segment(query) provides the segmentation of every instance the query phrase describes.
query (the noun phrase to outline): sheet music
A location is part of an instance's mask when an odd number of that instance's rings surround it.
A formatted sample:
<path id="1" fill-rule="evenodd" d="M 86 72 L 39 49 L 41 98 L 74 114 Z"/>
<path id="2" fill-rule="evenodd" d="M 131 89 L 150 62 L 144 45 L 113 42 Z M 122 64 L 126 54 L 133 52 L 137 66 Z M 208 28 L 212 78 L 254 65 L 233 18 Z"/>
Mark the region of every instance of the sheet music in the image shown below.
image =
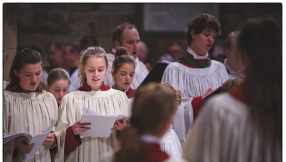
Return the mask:
<path id="1" fill-rule="evenodd" d="M 109 137 L 112 132 L 111 129 L 117 119 L 121 119 L 125 117 L 125 118 L 129 119 L 129 117 L 122 115 L 115 116 L 113 115 L 110 116 L 100 115 L 91 110 L 87 108 L 84 108 L 83 111 L 83 115 L 82 115 L 80 123 L 91 123 L 90 130 L 88 130 L 80 134 L 81 136 L 100 137 Z"/>
<path id="2" fill-rule="evenodd" d="M 52 124 L 41 134 L 35 135 L 34 137 L 30 138 L 28 138 L 28 141 L 27 141 L 29 145 L 33 143 L 35 143 L 35 144 L 31 152 L 27 154 L 23 153 L 23 152 L 21 153 L 23 158 L 25 162 L 29 160 L 30 160 L 30 158 L 34 156 L 34 155 L 39 149 L 42 145 L 45 140 L 55 125 L 56 124 L 56 120 L 53 120 Z"/>

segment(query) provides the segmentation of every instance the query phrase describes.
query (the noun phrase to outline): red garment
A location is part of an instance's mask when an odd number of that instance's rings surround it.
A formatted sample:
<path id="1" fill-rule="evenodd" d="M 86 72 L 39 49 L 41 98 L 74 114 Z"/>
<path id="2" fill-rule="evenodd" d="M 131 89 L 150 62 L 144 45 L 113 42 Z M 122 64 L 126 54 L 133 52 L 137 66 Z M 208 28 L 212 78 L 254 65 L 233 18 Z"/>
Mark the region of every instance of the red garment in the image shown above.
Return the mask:
<path id="1" fill-rule="evenodd" d="M 194 118 L 195 119 L 198 115 L 202 108 L 204 103 L 202 97 L 202 96 L 198 97 L 193 98 L 192 102 L 191 102 L 193 110 Z"/>
<path id="2" fill-rule="evenodd" d="M 129 86 L 128 92 L 127 90 L 126 94 L 128 98 L 133 98 L 135 96 L 136 90 L 135 90 L 130 87 Z"/>
<path id="3" fill-rule="evenodd" d="M 80 135 L 74 135 L 72 128 L 72 126 L 71 126 L 67 128 L 66 133 L 65 142 L 66 140 L 65 145 L 65 150 L 66 152 L 70 152 L 74 150 L 80 145 L 81 145 L 82 141 L 81 143 Z M 76 90 L 85 91 L 92 91 L 91 87 L 87 84 L 85 84 L 83 85 Z M 109 87 L 102 82 L 102 84 L 100 88 L 101 91 L 106 91 L 110 89 Z"/>
<path id="4" fill-rule="evenodd" d="M 65 144 L 65 152 L 70 152 L 74 150 L 80 145 L 81 145 L 82 141 L 81 143 L 80 135 L 74 135 L 73 130 L 71 125 L 70 127 L 68 127 L 66 131 Z"/>
<path id="5" fill-rule="evenodd" d="M 160 162 L 168 159 L 169 157 L 169 156 L 166 152 L 162 151 L 160 145 L 156 143 L 143 143 L 144 151 L 143 149 L 143 154 L 141 162 Z"/>
<path id="6" fill-rule="evenodd" d="M 83 85 L 76 90 L 85 91 L 92 91 L 91 87 L 87 84 L 85 84 Z M 103 81 L 102 84 L 100 88 L 101 91 L 106 91 L 110 89 L 107 85 L 103 84 L 105 83 Z"/>
<path id="7" fill-rule="evenodd" d="M 243 96 L 244 90 L 244 85 L 243 83 L 234 88 L 229 92 L 230 94 L 230 95 L 239 100 L 242 102 L 247 103 L 247 99 L 246 101 L 244 94 Z"/>

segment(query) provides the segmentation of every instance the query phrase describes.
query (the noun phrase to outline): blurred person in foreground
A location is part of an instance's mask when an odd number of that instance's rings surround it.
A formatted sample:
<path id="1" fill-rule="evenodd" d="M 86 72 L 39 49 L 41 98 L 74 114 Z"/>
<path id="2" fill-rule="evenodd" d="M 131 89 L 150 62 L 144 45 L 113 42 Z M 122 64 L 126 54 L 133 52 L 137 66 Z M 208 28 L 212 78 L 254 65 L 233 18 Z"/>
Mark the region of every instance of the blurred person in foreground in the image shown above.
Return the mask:
<path id="1" fill-rule="evenodd" d="M 243 83 L 228 93 L 224 93 L 211 98 L 205 105 L 201 113 L 195 122 L 190 135 L 186 143 L 183 154 L 184 158 L 191 162 L 243 162 L 247 161 L 256 162 L 282 162 L 282 60 L 282 29 L 272 17 L 249 19 L 243 25 L 237 39 L 237 44 L 239 64 L 245 75 L 245 79 Z"/>

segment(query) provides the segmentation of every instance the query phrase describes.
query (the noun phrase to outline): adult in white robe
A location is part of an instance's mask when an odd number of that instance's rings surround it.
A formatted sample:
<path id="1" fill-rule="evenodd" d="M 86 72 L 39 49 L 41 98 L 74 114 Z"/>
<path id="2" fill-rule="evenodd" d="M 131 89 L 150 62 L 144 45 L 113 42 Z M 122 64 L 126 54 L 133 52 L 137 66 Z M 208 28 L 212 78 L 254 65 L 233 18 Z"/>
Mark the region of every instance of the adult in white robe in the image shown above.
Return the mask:
<path id="1" fill-rule="evenodd" d="M 65 145 L 66 129 L 77 121 L 81 119 L 82 112 L 84 107 L 86 107 L 101 115 L 129 115 L 129 106 L 127 96 L 122 92 L 114 89 L 110 89 L 106 91 L 90 91 L 86 92 L 80 91 L 75 91 L 66 95 L 63 99 L 60 106 L 60 117 L 59 122 L 56 128 L 59 144 L 59 151 L 56 156 L 55 161 L 60 162 L 64 160 L 70 162 L 83 162 L 98 161 L 101 156 L 105 153 L 109 151 L 118 149 L 118 145 L 115 133 L 114 131 L 109 138 L 101 137 L 81 137 L 82 144 L 77 148 L 73 151 L 69 153 L 64 152 Z"/>
<path id="2" fill-rule="evenodd" d="M 49 127 L 53 120 L 58 120 L 58 108 L 56 100 L 51 92 L 42 91 L 42 93 L 30 92 L 21 93 L 4 90 L 3 107 L 3 135 L 10 135 L 20 133 L 28 133 L 34 136 L 41 133 Z M 48 147 L 41 146 L 39 150 L 36 153 L 28 162 L 50 162 L 51 160 L 49 149 Z M 8 162 L 12 161 L 13 151 L 14 140 L 12 140 L 4 145 L 3 149 L 3 160 Z M 21 151 L 18 151 L 17 158 L 13 160 L 18 162 L 23 161 L 21 155 Z"/>

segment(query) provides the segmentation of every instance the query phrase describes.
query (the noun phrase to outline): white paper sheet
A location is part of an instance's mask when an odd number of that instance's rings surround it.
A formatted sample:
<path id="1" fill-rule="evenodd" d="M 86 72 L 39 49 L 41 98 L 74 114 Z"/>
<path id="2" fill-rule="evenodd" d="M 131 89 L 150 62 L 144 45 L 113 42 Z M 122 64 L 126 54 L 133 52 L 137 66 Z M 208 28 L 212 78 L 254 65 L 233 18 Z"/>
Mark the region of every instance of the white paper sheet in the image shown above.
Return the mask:
<path id="1" fill-rule="evenodd" d="M 55 125 L 56 124 L 56 120 L 54 120 L 50 126 L 41 134 L 36 135 L 32 137 L 29 133 L 21 133 L 5 136 L 4 137 L 4 144 L 9 141 L 17 137 L 24 136 L 28 138 L 27 142 L 29 145 L 33 143 L 35 143 L 35 144 L 31 152 L 27 154 L 22 152 L 21 153 L 22 156 L 25 162 L 29 160 L 39 149 L 42 145 L 45 140 Z"/>
<path id="2" fill-rule="evenodd" d="M 109 137 L 112 131 L 111 130 L 116 120 L 119 120 L 124 118 L 125 117 L 128 121 L 129 117 L 123 115 L 113 116 L 108 116 L 100 115 L 91 110 L 87 108 L 84 108 L 83 111 L 83 115 L 82 115 L 80 123 L 91 123 L 90 130 L 88 130 L 80 134 L 81 136 L 100 137 Z"/>

